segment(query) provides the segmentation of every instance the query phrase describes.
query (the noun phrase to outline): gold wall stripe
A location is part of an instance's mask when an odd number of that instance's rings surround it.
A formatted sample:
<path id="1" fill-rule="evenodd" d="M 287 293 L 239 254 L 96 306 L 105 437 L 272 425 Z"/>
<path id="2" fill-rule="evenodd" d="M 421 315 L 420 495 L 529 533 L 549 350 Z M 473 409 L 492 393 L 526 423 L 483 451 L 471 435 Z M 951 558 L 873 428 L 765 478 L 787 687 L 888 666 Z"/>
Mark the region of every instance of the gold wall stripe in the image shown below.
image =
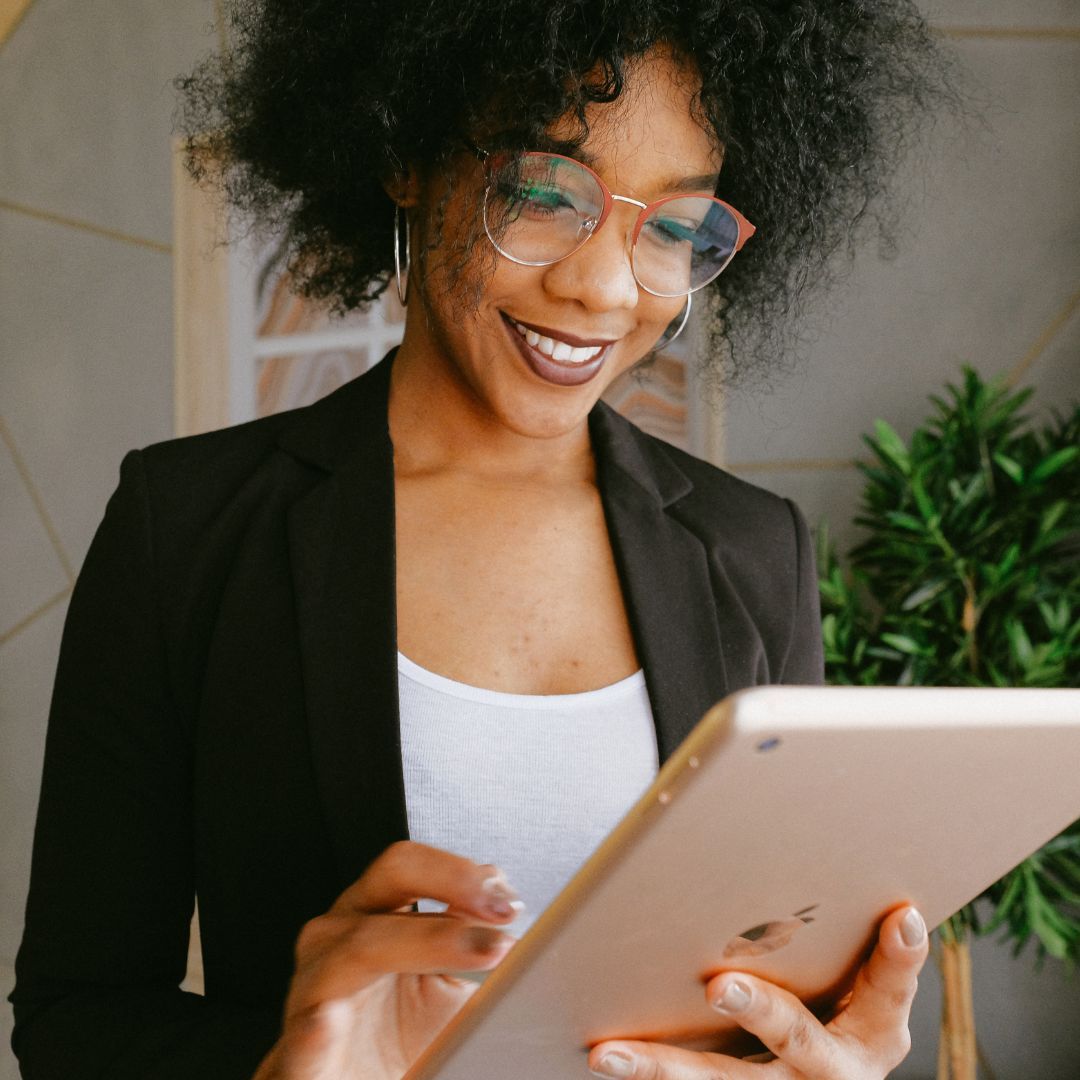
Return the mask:
<path id="1" fill-rule="evenodd" d="M 1080 307 L 1080 290 L 1077 290 L 1069 299 L 1061 310 L 1042 332 L 1024 356 L 1006 378 L 1006 384 L 1011 387 L 1015 385 L 1028 371 L 1041 356 L 1059 332 Z"/>
<path id="2" fill-rule="evenodd" d="M 72 586 L 67 586 L 13 626 L 0 634 L 0 646 L 5 644 L 20 633 L 30 627 L 34 622 L 68 597 L 72 591 Z"/>
<path id="3" fill-rule="evenodd" d="M 0 198 L 0 210 L 6 210 L 58 225 L 72 228 L 116 241 L 166 254 L 171 254 L 171 245 L 98 225 L 79 219 L 73 218 Z"/>
<path id="4" fill-rule="evenodd" d="M 1044 329 L 1022 358 L 1005 379 L 1006 385 L 1015 386 L 1045 352 L 1056 336 L 1073 316 L 1080 310 L 1080 289 L 1078 289 Z M 859 459 L 808 459 L 778 459 L 727 463 L 724 467 L 733 472 L 754 473 L 788 471 L 799 472 L 837 470 L 856 468 Z"/>
<path id="5" fill-rule="evenodd" d="M 17 470 L 34 505 L 41 523 L 57 556 L 70 585 L 74 583 L 75 573 L 56 529 L 45 507 L 44 502 L 31 477 L 25 462 L 2 416 L 0 416 L 0 438 L 6 445 Z"/>
<path id="6" fill-rule="evenodd" d="M 0 47 L 4 44 L 11 36 L 29 8 L 33 0 L 0 0 Z"/>
<path id="7" fill-rule="evenodd" d="M 959 39 L 997 39 L 1020 40 L 1058 40 L 1075 41 L 1080 40 L 1080 27 L 1001 27 L 957 26 L 933 26 L 936 32 L 948 37 Z"/>

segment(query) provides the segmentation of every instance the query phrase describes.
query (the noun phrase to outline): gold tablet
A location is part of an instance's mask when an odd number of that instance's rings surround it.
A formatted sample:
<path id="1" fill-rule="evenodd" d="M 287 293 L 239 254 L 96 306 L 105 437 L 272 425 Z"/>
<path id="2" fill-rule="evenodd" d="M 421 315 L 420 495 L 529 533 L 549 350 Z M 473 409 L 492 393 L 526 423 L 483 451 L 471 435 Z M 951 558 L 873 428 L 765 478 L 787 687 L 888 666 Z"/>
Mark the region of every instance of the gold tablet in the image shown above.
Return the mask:
<path id="1" fill-rule="evenodd" d="M 844 992 L 874 941 L 879 916 L 906 901 L 917 905 L 931 926 L 938 924 L 1080 816 L 1080 690 L 775 686 L 741 691 L 712 708 L 660 771 L 654 783 L 418 1061 L 406 1080 L 564 1080 L 587 1075 L 587 1049 L 606 1038 L 645 1038 L 710 1049 L 730 1048 L 733 1029 L 705 1002 L 704 983 L 723 969 L 749 970 L 786 987 L 813 1006 L 826 1009 Z"/>

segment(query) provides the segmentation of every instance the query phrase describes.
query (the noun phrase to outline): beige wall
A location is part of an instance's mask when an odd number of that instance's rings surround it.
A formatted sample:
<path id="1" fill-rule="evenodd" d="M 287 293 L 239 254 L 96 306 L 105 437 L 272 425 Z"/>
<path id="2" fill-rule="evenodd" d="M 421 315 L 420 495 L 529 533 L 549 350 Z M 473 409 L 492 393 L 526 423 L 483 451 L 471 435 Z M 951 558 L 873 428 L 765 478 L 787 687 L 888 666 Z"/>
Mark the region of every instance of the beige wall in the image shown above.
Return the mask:
<path id="1" fill-rule="evenodd" d="M 0 789 L 0 994 L 7 995 L 21 924 L 48 700 L 68 591 L 115 480 L 123 451 L 170 435 L 172 412 L 169 134 L 173 103 L 170 79 L 216 42 L 211 0 L 33 0 L 0 48 Z M 737 396 L 722 415 L 726 459 L 738 473 L 797 498 L 812 517 L 849 521 L 859 481 L 849 461 L 862 452 L 858 436 L 882 415 L 906 432 L 925 412 L 925 398 L 966 359 L 987 374 L 1011 370 L 1049 403 L 1080 395 L 1080 149 L 1076 111 L 1080 78 L 1080 6 L 1076 0 L 941 0 L 931 9 L 994 104 L 986 131 L 961 142 L 943 131 L 930 164 L 916 171 L 909 235 L 896 262 L 862 254 L 805 366 L 766 397 Z M 1075 1078 L 1080 1063 L 1080 987 L 1050 968 L 1037 980 L 991 943 L 977 948 L 977 1010 L 997 1077 Z M 913 1056 L 898 1077 L 932 1076 L 937 977 L 929 973 L 918 1005 Z M 13 1060 L 0 1046 L 0 1080 L 16 1076 Z M 0 1038 L 10 1030 L 9 1006 L 2 1004 Z"/>

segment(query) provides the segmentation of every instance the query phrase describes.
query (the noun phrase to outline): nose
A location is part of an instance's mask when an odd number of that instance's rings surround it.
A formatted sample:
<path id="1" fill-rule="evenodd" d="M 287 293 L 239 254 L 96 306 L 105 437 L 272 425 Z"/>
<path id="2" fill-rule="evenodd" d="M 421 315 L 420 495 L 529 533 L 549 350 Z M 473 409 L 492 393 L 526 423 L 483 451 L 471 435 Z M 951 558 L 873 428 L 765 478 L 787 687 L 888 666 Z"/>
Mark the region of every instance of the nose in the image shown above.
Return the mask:
<path id="1" fill-rule="evenodd" d="M 599 312 L 622 308 L 632 309 L 638 304 L 639 288 L 632 269 L 629 236 L 636 219 L 636 211 L 633 207 L 615 205 L 602 226 L 573 254 L 547 268 L 544 278 L 544 285 L 548 292 L 562 299 L 576 299 L 591 311 Z"/>

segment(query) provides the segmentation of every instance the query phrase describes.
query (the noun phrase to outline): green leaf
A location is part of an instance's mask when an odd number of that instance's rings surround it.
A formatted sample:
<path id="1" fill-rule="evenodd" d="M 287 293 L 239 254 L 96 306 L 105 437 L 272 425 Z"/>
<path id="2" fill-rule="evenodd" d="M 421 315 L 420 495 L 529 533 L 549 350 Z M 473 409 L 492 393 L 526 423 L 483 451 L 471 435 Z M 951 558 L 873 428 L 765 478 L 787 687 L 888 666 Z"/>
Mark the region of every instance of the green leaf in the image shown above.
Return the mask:
<path id="1" fill-rule="evenodd" d="M 901 604 L 901 611 L 910 611 L 937 597 L 948 584 L 946 580 L 938 579 L 920 585 L 905 597 Z"/>
<path id="2" fill-rule="evenodd" d="M 1074 460 L 1080 455 L 1080 447 L 1076 446 L 1063 448 L 1053 453 L 1042 461 L 1032 470 L 1030 478 L 1032 483 L 1038 483 L 1048 478 Z"/>
<path id="3" fill-rule="evenodd" d="M 1039 532 L 1042 534 L 1050 533 L 1066 511 L 1068 507 L 1068 503 L 1064 500 L 1058 500 L 1045 509 L 1041 516 L 1039 526 Z"/>
<path id="4" fill-rule="evenodd" d="M 931 499 L 927 493 L 923 481 L 924 468 L 914 473 L 911 478 L 911 490 L 917 506 L 923 519 L 930 526 L 935 526 L 940 519 L 939 515 Z"/>
<path id="5" fill-rule="evenodd" d="M 900 471 L 906 475 L 910 473 L 911 467 L 910 457 L 906 446 L 903 441 L 892 426 L 882 419 L 876 419 L 875 423 L 876 441 L 871 444 L 885 459 L 895 465 Z"/>
<path id="6" fill-rule="evenodd" d="M 898 527 L 907 530 L 921 533 L 925 531 L 926 527 L 925 522 L 907 513 L 900 511 L 891 511 L 886 516 L 887 520 Z"/>
<path id="7" fill-rule="evenodd" d="M 1022 466 L 1013 459 L 1008 457 L 1000 451 L 993 454 L 993 459 L 1010 478 L 1018 484 L 1022 484 L 1024 477 L 1024 471 Z"/>
<path id="8" fill-rule="evenodd" d="M 1033 660 L 1033 649 L 1029 638 L 1022 624 L 1016 620 L 1008 620 L 1006 627 L 1013 657 L 1022 670 L 1031 667 Z"/>
<path id="9" fill-rule="evenodd" d="M 1037 605 L 1047 627 L 1053 634 L 1063 634 L 1069 626 L 1071 610 L 1064 596 L 1061 596 L 1056 607 L 1051 606 L 1046 600 L 1039 601 Z"/>
<path id="10" fill-rule="evenodd" d="M 909 655 L 929 655 L 929 650 L 907 635 L 891 633 L 881 633 L 881 639 L 886 643 L 902 653 Z"/>

